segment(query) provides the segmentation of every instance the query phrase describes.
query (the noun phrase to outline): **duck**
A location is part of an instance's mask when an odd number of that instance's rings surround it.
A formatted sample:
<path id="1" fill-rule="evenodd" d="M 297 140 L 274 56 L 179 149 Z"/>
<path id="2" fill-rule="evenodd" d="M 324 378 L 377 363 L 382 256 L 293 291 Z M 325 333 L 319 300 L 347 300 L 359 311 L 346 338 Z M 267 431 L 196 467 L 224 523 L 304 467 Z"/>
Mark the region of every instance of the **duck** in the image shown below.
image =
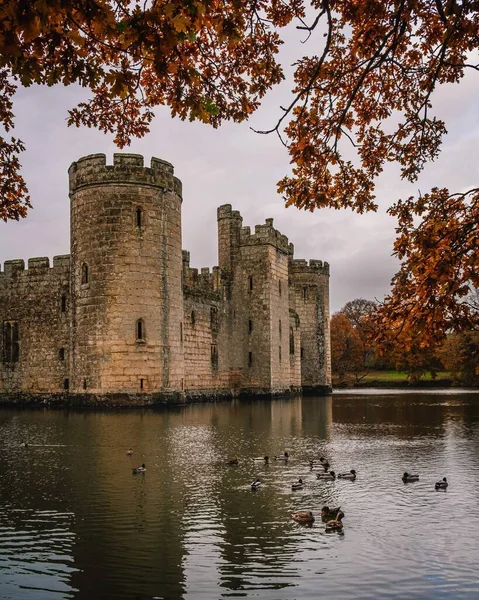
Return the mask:
<path id="1" fill-rule="evenodd" d="M 26 448 L 28 447 L 28 443 L 26 442 L 22 442 L 20 445 L 20 447 L 24 447 Z"/>
<path id="2" fill-rule="evenodd" d="M 419 475 L 414 475 L 406 472 L 403 474 L 402 481 L 405 482 L 414 482 L 419 480 Z"/>
<path id="3" fill-rule="evenodd" d="M 133 474 L 145 473 L 146 472 L 146 468 L 144 463 L 140 466 L 132 469 Z"/>
<path id="4" fill-rule="evenodd" d="M 274 460 L 281 461 L 285 461 L 286 463 L 289 459 L 289 454 L 286 450 L 284 453 L 284 455 L 276 456 L 275 454 L 274 459 Z"/>
<path id="5" fill-rule="evenodd" d="M 269 462 L 269 457 L 267 456 L 263 456 L 265 457 L 261 457 L 255 458 L 252 460 L 255 462 L 261 462 L 265 464 L 268 464 Z"/>
<path id="6" fill-rule="evenodd" d="M 127 450 L 126 455 L 131 455 L 133 454 L 133 450 L 130 448 L 131 449 Z"/>
<path id="7" fill-rule="evenodd" d="M 446 477 L 444 477 L 441 481 L 437 481 L 435 484 L 435 488 L 436 490 L 445 489 L 448 487 L 448 483 Z"/>
<path id="8" fill-rule="evenodd" d="M 293 491 L 303 489 L 303 482 L 301 478 L 300 479 L 299 477 L 298 482 L 293 483 L 291 487 Z"/>
<path id="9" fill-rule="evenodd" d="M 327 506 L 323 506 L 321 510 L 321 517 L 323 522 L 327 522 L 328 521 L 337 519 L 339 514 L 341 513 L 344 518 L 344 514 L 340 509 L 340 507 L 334 508 L 330 508 Z"/>
<path id="10" fill-rule="evenodd" d="M 328 471 L 330 467 L 330 464 L 328 460 L 322 457 L 321 456 L 319 460 L 325 471 Z"/>
<path id="11" fill-rule="evenodd" d="M 338 512 L 336 519 L 333 519 L 326 522 L 325 531 L 327 532 L 342 531 L 344 526 L 342 522 L 342 518 L 344 517 L 344 513 L 340 512 Z"/>
<path id="12" fill-rule="evenodd" d="M 300 523 L 313 523 L 315 520 L 313 513 L 311 511 L 307 510 L 308 511 L 299 511 L 292 513 L 291 518 L 296 521 Z"/>
<path id="13" fill-rule="evenodd" d="M 228 461 L 228 465 L 232 466 L 240 464 L 238 462 L 238 458 L 233 458 Z"/>
<path id="14" fill-rule="evenodd" d="M 353 469 L 348 473 L 344 473 L 340 474 L 339 473 L 337 477 L 342 479 L 355 480 L 357 475 L 355 470 Z"/>
<path id="15" fill-rule="evenodd" d="M 326 473 L 317 473 L 316 477 L 318 478 L 316 479 L 327 480 L 335 480 L 336 476 L 336 475 L 334 471 L 330 471 Z"/>
<path id="16" fill-rule="evenodd" d="M 256 491 L 261 485 L 261 481 L 260 479 L 256 479 L 251 485 L 251 489 L 252 491 Z"/>

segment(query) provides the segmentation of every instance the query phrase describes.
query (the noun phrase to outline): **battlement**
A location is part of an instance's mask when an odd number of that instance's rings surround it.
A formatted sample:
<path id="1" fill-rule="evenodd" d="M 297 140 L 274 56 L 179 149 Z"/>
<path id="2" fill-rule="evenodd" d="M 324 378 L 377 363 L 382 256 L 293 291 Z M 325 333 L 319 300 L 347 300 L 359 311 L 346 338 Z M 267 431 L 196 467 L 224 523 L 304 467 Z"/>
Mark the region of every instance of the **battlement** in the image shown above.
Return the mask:
<path id="1" fill-rule="evenodd" d="M 233 210 L 231 204 L 227 204 L 220 206 L 217 210 L 217 220 L 224 219 L 236 219 L 242 221 L 243 219 L 239 211 Z"/>
<path id="2" fill-rule="evenodd" d="M 271 245 L 289 255 L 295 249 L 289 242 L 287 237 L 274 228 L 272 218 L 267 218 L 264 224 L 256 225 L 254 234 L 251 234 L 251 230 L 250 227 L 242 227 L 241 231 L 240 242 L 242 246 L 263 245 Z"/>
<path id="3" fill-rule="evenodd" d="M 311 259 L 308 265 L 308 261 L 304 259 L 293 259 L 292 262 L 293 272 L 296 274 L 321 274 L 329 276 L 330 272 L 330 267 L 329 263 L 321 261 L 322 260 Z"/>
<path id="4" fill-rule="evenodd" d="M 70 255 L 61 255 L 53 257 L 53 267 L 50 266 L 50 261 L 48 257 L 37 257 L 29 258 L 27 262 L 28 268 L 25 270 L 25 261 L 22 259 L 14 259 L 5 261 L 3 265 L 3 271 L 0 264 L 0 275 L 6 277 L 13 277 L 21 274 L 49 272 L 55 270 L 69 270 L 70 264 Z"/>
<path id="5" fill-rule="evenodd" d="M 184 262 L 184 283 L 190 290 L 203 291 L 212 293 L 217 292 L 220 286 L 220 267 L 215 266 L 211 271 L 209 267 L 205 267 L 201 268 L 200 272 L 195 268 L 189 268 L 189 259 L 187 266 Z"/>
<path id="6" fill-rule="evenodd" d="M 68 171 L 69 177 L 69 190 L 70 194 L 84 187 L 116 184 L 135 185 L 140 185 L 159 188 L 164 192 L 172 191 L 181 196 L 182 192 L 182 185 L 180 180 L 174 176 L 174 168 L 172 164 L 166 161 L 153 157 L 150 162 L 150 167 L 145 167 L 143 155 L 116 153 L 113 156 L 113 165 L 106 165 L 106 154 L 94 154 L 83 157 L 72 163 Z"/>

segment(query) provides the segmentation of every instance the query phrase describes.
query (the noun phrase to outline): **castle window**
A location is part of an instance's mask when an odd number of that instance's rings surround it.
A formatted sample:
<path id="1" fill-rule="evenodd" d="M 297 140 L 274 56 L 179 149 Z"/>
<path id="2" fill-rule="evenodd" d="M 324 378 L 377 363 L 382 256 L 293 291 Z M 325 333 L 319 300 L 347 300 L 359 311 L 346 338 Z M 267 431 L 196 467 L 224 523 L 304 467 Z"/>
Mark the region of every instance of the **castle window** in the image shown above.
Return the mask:
<path id="1" fill-rule="evenodd" d="M 250 351 L 248 354 L 248 366 L 251 367 L 253 363 L 253 353 Z"/>
<path id="2" fill-rule="evenodd" d="M 281 298 L 282 294 L 282 283 L 280 279 L 278 282 L 278 289 L 279 295 Z"/>
<path id="3" fill-rule="evenodd" d="M 144 379 L 142 378 L 140 378 L 140 389 L 143 390 L 144 388 Z"/>
<path id="4" fill-rule="evenodd" d="M 211 307 L 210 312 L 210 323 L 211 329 L 212 331 L 216 331 L 218 326 L 218 312 L 216 307 Z"/>
<path id="5" fill-rule="evenodd" d="M 62 294 L 61 299 L 61 312 L 64 313 L 66 312 L 67 300 L 67 298 L 65 294 Z"/>
<path id="6" fill-rule="evenodd" d="M 295 326 L 297 330 L 300 326 L 300 319 L 298 315 L 296 313 L 295 318 Z"/>
<path id="7" fill-rule="evenodd" d="M 59 359 L 60 361 L 64 361 L 65 359 L 65 350 L 64 348 L 60 348 L 59 351 Z"/>
<path id="8" fill-rule="evenodd" d="M 251 292 L 253 289 L 253 278 L 254 277 L 250 276 L 248 278 L 248 290 Z"/>
<path id="9" fill-rule="evenodd" d="M 144 323 L 142 319 L 138 319 L 136 323 L 136 341 L 139 342 L 144 342 L 145 340 L 145 328 Z"/>
<path id="10" fill-rule="evenodd" d="M 4 362 L 19 362 L 19 326 L 17 321 L 5 321 L 3 324 L 3 338 L 4 358 Z"/>
<path id="11" fill-rule="evenodd" d="M 300 354 L 301 359 L 303 359 L 305 354 L 304 349 L 305 348 L 301 347 Z"/>
<path id="12" fill-rule="evenodd" d="M 250 318 L 248 321 L 248 332 L 251 334 L 253 330 L 253 322 Z"/>
<path id="13" fill-rule="evenodd" d="M 183 324 L 184 323 L 180 322 L 180 342 L 183 343 Z"/>
<path id="14" fill-rule="evenodd" d="M 308 298 L 308 289 L 305 287 L 302 288 L 303 299 L 305 302 Z"/>
<path id="15" fill-rule="evenodd" d="M 137 207 L 135 211 L 135 215 L 136 227 L 139 229 L 141 229 L 143 224 L 143 212 L 142 208 L 138 207 Z"/>
<path id="16" fill-rule="evenodd" d="M 215 371 L 218 367 L 218 356 L 217 345 L 212 343 L 211 348 L 211 361 L 212 367 Z"/>
<path id="17" fill-rule="evenodd" d="M 65 390 L 69 390 L 69 379 L 67 378 L 65 379 L 64 379 L 63 383 L 63 387 Z"/>
<path id="18" fill-rule="evenodd" d="M 88 284 L 89 282 L 89 272 L 88 265 L 85 263 L 83 263 L 81 271 L 81 283 L 84 284 Z"/>
<path id="19" fill-rule="evenodd" d="M 279 360 L 280 364 L 282 360 L 282 349 L 280 345 L 279 347 Z"/>
<path id="20" fill-rule="evenodd" d="M 282 326 L 281 319 L 279 319 L 279 336 L 280 340 L 282 336 Z"/>
<path id="21" fill-rule="evenodd" d="M 194 326 L 196 323 L 196 318 L 195 311 L 192 311 L 191 314 L 191 324 Z"/>
<path id="22" fill-rule="evenodd" d="M 290 329 L 290 337 L 289 341 L 290 349 L 290 355 L 294 355 L 295 353 L 294 333 L 294 330 L 292 326 Z"/>
<path id="23" fill-rule="evenodd" d="M 87 381 L 85 377 L 83 380 L 83 389 L 86 390 L 87 388 Z"/>

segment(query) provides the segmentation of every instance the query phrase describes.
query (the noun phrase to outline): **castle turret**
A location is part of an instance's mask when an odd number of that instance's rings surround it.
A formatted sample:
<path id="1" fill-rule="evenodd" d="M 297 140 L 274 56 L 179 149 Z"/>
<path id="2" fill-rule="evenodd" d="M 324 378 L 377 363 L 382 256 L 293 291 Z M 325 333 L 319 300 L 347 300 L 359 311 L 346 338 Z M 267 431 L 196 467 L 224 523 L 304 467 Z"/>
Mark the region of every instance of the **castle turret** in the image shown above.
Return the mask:
<path id="1" fill-rule="evenodd" d="M 301 375 L 303 392 L 322 393 L 331 389 L 331 360 L 330 337 L 329 290 L 329 263 L 318 260 L 310 260 L 309 265 L 306 260 L 292 260 L 291 265 L 295 291 L 295 309 L 299 317 L 301 326 Z"/>
<path id="2" fill-rule="evenodd" d="M 181 183 L 173 174 L 173 165 L 153 157 L 150 168 L 144 168 L 142 156 L 130 154 L 115 154 L 113 165 L 107 165 L 105 154 L 96 154 L 82 158 L 70 166 L 69 173 L 71 208 L 71 266 L 72 308 L 71 392 L 96 394 L 158 392 L 183 389 L 183 299 L 181 285 L 182 258 L 181 243 Z"/>

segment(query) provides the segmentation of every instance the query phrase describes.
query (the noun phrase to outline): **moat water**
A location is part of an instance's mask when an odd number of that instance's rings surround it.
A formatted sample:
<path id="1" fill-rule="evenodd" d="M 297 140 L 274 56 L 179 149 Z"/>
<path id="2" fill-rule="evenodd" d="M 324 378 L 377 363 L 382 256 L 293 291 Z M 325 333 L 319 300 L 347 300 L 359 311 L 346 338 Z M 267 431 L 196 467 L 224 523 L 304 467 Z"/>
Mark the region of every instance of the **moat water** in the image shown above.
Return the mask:
<path id="1" fill-rule="evenodd" d="M 477 600 L 479 593 L 479 393 L 453 392 L 410 393 L 364 390 L 360 393 L 336 393 L 330 397 L 197 405 L 162 411 L 90 412 L 0 410 L 0 599 L 5 600 L 160 600 L 218 600 L 224 598 L 299 600 L 325 597 L 329 600 L 425 599 Z M 357 470 L 357 481 L 320 482 L 309 469 L 308 460 L 326 456 L 336 472 Z M 344 508 L 344 534 L 326 533 L 319 517 L 324 504 Z M 318 517 L 311 528 L 292 521 L 292 511 L 309 508 Z M 286 452 L 291 454 L 287 464 L 272 460 L 268 467 L 251 459 Z M 419 482 L 405 484 L 400 480 L 404 471 L 419 473 Z M 435 491 L 434 483 L 446 475 L 450 485 L 446 491 Z M 304 490 L 292 492 L 290 484 L 301 476 L 305 484 Z M 144 462 L 147 470 L 143 475 L 132 475 L 132 467 Z M 264 484 L 254 493 L 249 485 L 258 476 Z M 238 456 L 239 466 L 227 466 L 227 460 Z M 125 455 L 130 446 L 135 454 Z"/>

